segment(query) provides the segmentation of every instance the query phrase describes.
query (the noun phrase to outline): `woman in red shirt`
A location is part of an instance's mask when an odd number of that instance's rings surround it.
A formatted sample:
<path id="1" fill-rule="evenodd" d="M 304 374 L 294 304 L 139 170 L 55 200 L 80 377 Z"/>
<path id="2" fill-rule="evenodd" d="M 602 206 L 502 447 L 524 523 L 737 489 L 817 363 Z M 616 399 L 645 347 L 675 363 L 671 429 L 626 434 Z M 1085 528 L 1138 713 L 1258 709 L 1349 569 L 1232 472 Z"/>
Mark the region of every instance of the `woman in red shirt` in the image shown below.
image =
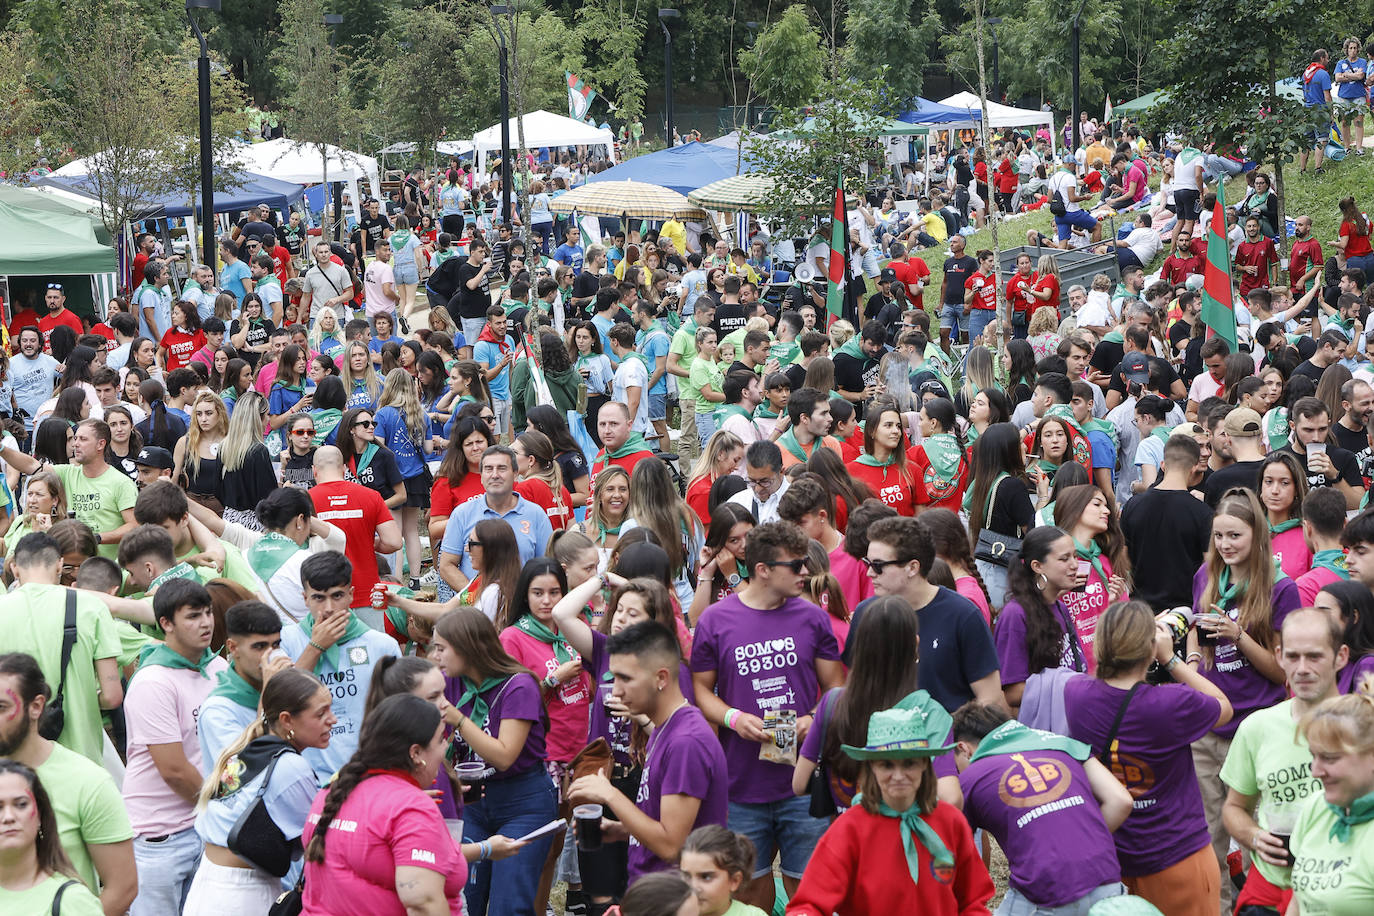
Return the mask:
<path id="1" fill-rule="evenodd" d="M 518 436 L 512 446 L 517 458 L 516 464 L 520 479 L 516 486 L 517 492 L 544 508 L 554 532 L 562 530 L 572 521 L 573 510 L 570 493 L 562 482 L 560 468 L 554 459 L 552 443 L 543 433 L 530 430 Z"/>
<path id="2" fill-rule="evenodd" d="M 744 443 L 733 433 L 726 430 L 717 430 L 708 441 L 692 472 L 685 498 L 687 505 L 697 516 L 703 526 L 709 525 L 711 517 L 709 509 L 709 496 L 712 486 L 716 480 L 735 471 L 739 466 L 745 451 Z"/>
<path id="3" fill-rule="evenodd" d="M 913 476 L 907 459 L 908 444 L 901 413 L 895 403 L 889 401 L 874 405 L 866 422 L 864 434 L 864 453 L 857 458 L 851 469 L 852 476 L 866 484 L 882 502 L 904 516 L 914 516 L 916 503 Z"/>
<path id="4" fill-rule="evenodd" d="M 1053 255 L 1046 254 L 1041 257 L 1036 266 L 1035 281 L 1030 291 L 1036 300 L 1027 317 L 1028 323 L 1039 309 L 1047 307 L 1057 311 L 1060 300 L 1061 288 L 1056 260 Z"/>
<path id="5" fill-rule="evenodd" d="M 956 513 L 961 510 L 964 492 L 968 484 L 969 466 L 962 437 L 959 432 L 953 403 L 943 398 L 933 398 L 925 403 L 918 415 L 923 441 L 909 450 L 908 459 L 913 467 L 915 500 L 918 505 L 949 509 Z"/>
<path id="6" fill-rule="evenodd" d="M 171 306 L 171 319 L 172 327 L 164 333 L 159 343 L 158 355 L 165 367 L 165 371 L 170 372 L 188 365 L 192 355 L 205 346 L 206 340 L 197 311 L 181 300 Z"/>
<path id="7" fill-rule="evenodd" d="M 480 464 L 482 453 L 495 442 L 489 426 L 478 417 L 464 417 L 454 426 L 454 434 L 436 475 L 431 494 L 431 503 L 428 527 L 431 542 L 436 543 L 443 538 L 448 519 L 455 509 L 470 499 L 484 494 L 480 476 Z"/>
<path id="8" fill-rule="evenodd" d="M 1374 266 L 1374 249 L 1371 245 L 1369 220 L 1361 213 L 1352 196 L 1347 196 L 1339 201 L 1342 220 L 1339 230 L 1339 237 L 1334 243 L 1337 248 L 1342 251 L 1346 260 L 1346 268 L 1357 268 L 1365 270 L 1368 275 Z"/>

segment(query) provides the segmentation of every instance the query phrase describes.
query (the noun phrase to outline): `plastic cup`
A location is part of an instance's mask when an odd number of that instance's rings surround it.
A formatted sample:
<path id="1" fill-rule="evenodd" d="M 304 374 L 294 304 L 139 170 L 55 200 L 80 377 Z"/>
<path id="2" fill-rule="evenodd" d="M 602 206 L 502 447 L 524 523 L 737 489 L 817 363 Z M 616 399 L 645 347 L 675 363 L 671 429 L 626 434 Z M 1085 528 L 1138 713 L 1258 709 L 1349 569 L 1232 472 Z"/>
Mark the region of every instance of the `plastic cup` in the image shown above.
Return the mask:
<path id="1" fill-rule="evenodd" d="M 481 761 L 467 761 L 457 764 L 454 768 L 455 772 L 459 779 L 462 787 L 462 799 L 464 804 L 472 804 L 481 800 L 484 796 L 484 786 L 487 769 L 486 764 Z"/>
<path id="2" fill-rule="evenodd" d="M 450 836 L 456 846 L 461 847 L 463 834 L 463 819 L 444 818 L 444 821 Z"/>
<path id="3" fill-rule="evenodd" d="M 597 804 L 578 805 L 573 810 L 578 847 L 580 850 L 589 852 L 598 850 L 602 847 L 601 821 L 603 810 L 601 805 Z"/>

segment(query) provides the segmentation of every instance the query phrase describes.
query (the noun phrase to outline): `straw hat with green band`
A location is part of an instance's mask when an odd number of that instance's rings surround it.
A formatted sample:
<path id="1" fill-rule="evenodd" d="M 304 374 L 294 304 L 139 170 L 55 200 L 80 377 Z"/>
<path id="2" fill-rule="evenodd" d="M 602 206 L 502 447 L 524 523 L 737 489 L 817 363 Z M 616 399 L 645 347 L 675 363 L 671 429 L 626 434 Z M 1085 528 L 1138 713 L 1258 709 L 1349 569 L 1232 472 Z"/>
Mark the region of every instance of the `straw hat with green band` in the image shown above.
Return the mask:
<path id="1" fill-rule="evenodd" d="M 948 712 L 924 691 L 916 691 L 898 703 L 894 708 L 873 713 L 869 720 L 867 743 L 862 748 L 841 744 L 841 750 L 855 760 L 893 759 L 906 759 L 938 756 L 951 750 L 954 745 L 946 744 L 953 721 Z"/>

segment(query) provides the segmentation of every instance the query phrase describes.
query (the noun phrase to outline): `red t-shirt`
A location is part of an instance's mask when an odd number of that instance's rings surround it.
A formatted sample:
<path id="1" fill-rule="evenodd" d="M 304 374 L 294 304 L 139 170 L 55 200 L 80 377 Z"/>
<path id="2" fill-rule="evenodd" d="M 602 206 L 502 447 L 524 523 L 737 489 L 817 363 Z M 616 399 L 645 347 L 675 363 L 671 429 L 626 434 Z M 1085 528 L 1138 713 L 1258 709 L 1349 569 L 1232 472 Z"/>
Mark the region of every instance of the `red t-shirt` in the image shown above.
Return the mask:
<path id="1" fill-rule="evenodd" d="M 38 326 L 43 335 L 45 349 L 49 349 L 49 343 L 52 330 L 59 326 L 65 326 L 71 329 L 78 335 L 84 334 L 84 329 L 80 320 L 73 312 L 64 308 L 61 312 L 46 315 L 38 319 Z"/>
<path id="2" fill-rule="evenodd" d="M 1015 192 L 1018 186 L 1018 179 L 1009 158 L 1004 158 L 999 164 L 995 172 L 994 180 L 997 191 L 1008 194 Z"/>
<path id="3" fill-rule="evenodd" d="M 632 474 L 634 466 L 640 461 L 652 456 L 652 452 L 648 450 L 637 451 L 618 458 L 607 460 L 604 448 L 596 457 L 590 469 L 590 475 L 589 486 L 594 487 L 597 474 L 609 464 L 623 468 L 628 473 Z"/>
<path id="4" fill-rule="evenodd" d="M 91 327 L 91 333 L 101 335 L 107 339 L 106 350 L 111 351 L 117 348 L 117 342 L 113 330 L 105 322 L 101 322 Z"/>
<path id="5" fill-rule="evenodd" d="M 563 530 L 571 520 L 572 509 L 570 493 L 565 486 L 560 489 L 561 503 L 555 500 L 551 489 L 546 482 L 537 478 L 526 478 L 515 483 L 514 490 L 522 496 L 540 506 L 544 509 L 554 531 Z"/>
<path id="6" fill-rule="evenodd" d="M 880 467 L 855 462 L 848 465 L 852 477 L 863 481 L 880 501 L 897 511 L 900 516 L 914 516 L 916 500 L 911 477 L 912 469 L 908 467 L 907 474 L 903 475 L 896 465 Z"/>
<path id="7" fill-rule="evenodd" d="M 352 581 L 354 592 L 354 607 L 367 606 L 371 590 L 378 580 L 378 572 L 374 542 L 374 537 L 379 526 L 393 519 L 383 499 L 376 491 L 360 484 L 340 480 L 316 484 L 309 492 L 319 518 L 330 523 L 345 533 L 346 539 L 345 553 L 353 566 Z"/>
<path id="8" fill-rule="evenodd" d="M 1290 261 L 1289 274 L 1291 287 L 1295 296 L 1299 297 L 1307 290 L 1299 284 L 1300 278 L 1314 266 L 1319 266 L 1324 264 L 1320 242 L 1314 237 L 1310 237 L 1293 243 L 1290 254 Z"/>
<path id="9" fill-rule="evenodd" d="M 1248 272 L 1240 272 L 1239 292 L 1243 298 L 1253 289 L 1270 286 L 1270 265 L 1277 265 L 1279 261 L 1276 249 L 1271 239 L 1263 237 L 1257 242 L 1242 241 L 1239 245 L 1234 259 L 1237 267 L 1248 266 L 1258 267 L 1258 271 L 1253 275 Z"/>
<path id="10" fill-rule="evenodd" d="M 977 181 L 986 185 L 988 175 L 988 171 L 986 161 L 979 161 L 974 164 L 973 172 Z"/>
<path id="11" fill-rule="evenodd" d="M 855 461 L 863 452 L 864 436 L 860 427 L 856 427 L 848 439 L 840 439 L 842 458 L 847 465 Z"/>
<path id="12" fill-rule="evenodd" d="M 290 253 L 288 249 L 278 244 L 272 249 L 271 254 L 273 260 L 274 272 L 284 289 L 288 279 L 288 270 L 290 263 Z"/>
<path id="13" fill-rule="evenodd" d="M 704 475 L 695 481 L 688 487 L 685 498 L 687 505 L 693 511 L 704 526 L 708 526 L 710 521 L 709 506 L 709 494 L 714 482 L 709 475 Z"/>
<path id="14" fill-rule="evenodd" d="M 193 334 L 174 328 L 164 333 L 159 345 L 167 350 L 166 368 L 169 372 L 186 366 L 194 354 L 207 343 L 204 331 L 197 329 Z"/>
<path id="15" fill-rule="evenodd" d="M 1185 282 L 1187 277 L 1192 274 L 1202 274 L 1205 266 L 1204 258 L 1200 255 L 1186 253 L 1181 251 L 1170 255 L 1165 259 L 1162 270 L 1162 278 L 1173 284 L 1181 284 Z M 1180 254 L 1188 254 L 1181 258 Z"/>
<path id="16" fill-rule="evenodd" d="M 131 267 L 131 272 L 129 285 L 130 289 L 135 288 L 144 282 L 144 271 L 147 264 L 150 259 L 148 255 L 140 250 L 134 257 Z"/>
<path id="17" fill-rule="evenodd" d="M 1050 292 L 1050 297 L 1042 301 L 1037 299 L 1032 305 L 1028 320 L 1033 319 L 1035 312 L 1042 308 L 1058 309 L 1061 287 L 1059 279 L 1055 274 L 1048 274 L 1037 277 L 1034 284 L 1035 290 Z"/>
<path id="18" fill-rule="evenodd" d="M 1348 239 L 1345 249 L 1345 257 L 1350 257 L 1366 255 L 1374 253 L 1368 231 L 1364 235 L 1355 234 L 1355 225 L 1348 221 L 1343 221 L 1340 226 L 1339 235 Z"/>
<path id="19" fill-rule="evenodd" d="M 929 266 L 919 258 L 904 260 L 893 260 L 887 266 L 894 271 L 897 280 L 903 284 L 905 298 L 914 308 L 923 308 L 923 290 L 916 290 L 916 284 L 921 281 L 929 279 L 931 273 Z"/>
<path id="20" fill-rule="evenodd" d="M 437 518 L 451 516 L 456 508 L 475 498 L 484 495 L 480 474 L 469 471 L 461 480 L 456 490 L 451 486 L 447 478 L 437 478 L 432 489 L 430 513 L 431 518 Z"/>
<path id="21" fill-rule="evenodd" d="M 923 445 L 919 444 L 908 450 L 908 460 L 912 466 L 911 473 L 916 504 L 949 509 L 957 514 L 962 508 L 963 497 L 968 481 L 968 462 L 966 457 L 961 459 L 955 479 L 942 487 L 936 479 Z"/>
<path id="22" fill-rule="evenodd" d="M 1027 277 L 1016 273 L 1007 281 L 1006 292 L 1006 297 L 1015 312 L 1020 313 L 1026 313 L 1036 301 L 1030 294 L 1029 290 L 1034 287 L 1037 277 L 1033 273 Z"/>
<path id="23" fill-rule="evenodd" d="M 965 280 L 965 290 L 977 290 L 971 304 L 972 309 L 996 310 L 996 292 L 995 275 L 985 275 L 980 271 L 976 271 Z"/>
<path id="24" fill-rule="evenodd" d="M 24 309 L 14 315 L 8 329 L 11 353 L 19 353 L 18 341 L 19 333 L 24 326 L 39 326 L 40 318 L 33 309 Z"/>

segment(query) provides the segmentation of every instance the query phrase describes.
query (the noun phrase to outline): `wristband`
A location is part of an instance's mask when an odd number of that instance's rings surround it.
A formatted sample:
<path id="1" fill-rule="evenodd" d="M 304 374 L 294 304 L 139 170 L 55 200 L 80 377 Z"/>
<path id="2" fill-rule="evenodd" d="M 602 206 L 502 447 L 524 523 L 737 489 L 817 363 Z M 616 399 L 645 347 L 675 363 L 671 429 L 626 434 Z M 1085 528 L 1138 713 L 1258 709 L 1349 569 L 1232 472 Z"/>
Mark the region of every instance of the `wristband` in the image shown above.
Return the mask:
<path id="1" fill-rule="evenodd" d="M 559 682 L 554 674 L 551 673 L 543 679 L 543 685 L 548 688 L 553 688 L 559 685 Z"/>
<path id="2" fill-rule="evenodd" d="M 1177 666 L 1183 663 L 1181 659 L 1176 655 L 1173 655 L 1165 665 L 1166 670 L 1172 671 Z"/>
<path id="3" fill-rule="evenodd" d="M 736 722 L 742 713 L 739 709 L 732 707 L 727 710 L 724 719 L 724 723 L 730 730 L 734 731 Z"/>
<path id="4" fill-rule="evenodd" d="M 308 642 L 308 646 L 315 649 L 321 653 L 323 653 L 327 650 L 322 646 L 315 642 L 312 637 Z"/>
<path id="5" fill-rule="evenodd" d="M 1185 663 L 1191 663 L 1195 661 L 1201 662 L 1203 658 L 1202 653 L 1194 651 L 1188 654 L 1185 660 Z"/>
<path id="6" fill-rule="evenodd" d="M 491 844 L 486 841 L 479 841 L 479 861 L 485 861 L 491 857 Z"/>

